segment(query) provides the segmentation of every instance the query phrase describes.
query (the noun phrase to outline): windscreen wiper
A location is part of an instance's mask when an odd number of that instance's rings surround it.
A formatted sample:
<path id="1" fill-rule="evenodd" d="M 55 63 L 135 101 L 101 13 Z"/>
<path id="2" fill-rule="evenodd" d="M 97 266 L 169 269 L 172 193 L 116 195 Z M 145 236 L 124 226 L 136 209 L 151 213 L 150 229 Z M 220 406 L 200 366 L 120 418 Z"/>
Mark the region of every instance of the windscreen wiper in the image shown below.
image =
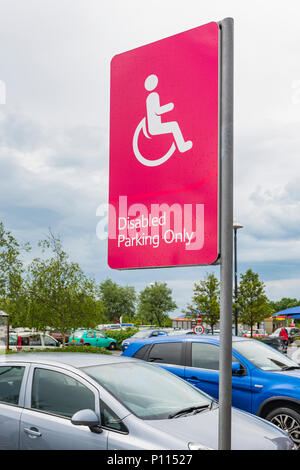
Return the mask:
<path id="1" fill-rule="evenodd" d="M 300 366 L 286 366 L 281 369 L 285 371 L 287 370 L 291 370 L 300 369 Z"/>
<path id="2" fill-rule="evenodd" d="M 168 418 L 169 419 L 177 418 L 178 417 L 191 413 L 195 414 L 200 412 L 206 409 L 211 409 L 212 405 L 213 402 L 207 405 L 196 406 L 188 407 L 169 415 Z"/>

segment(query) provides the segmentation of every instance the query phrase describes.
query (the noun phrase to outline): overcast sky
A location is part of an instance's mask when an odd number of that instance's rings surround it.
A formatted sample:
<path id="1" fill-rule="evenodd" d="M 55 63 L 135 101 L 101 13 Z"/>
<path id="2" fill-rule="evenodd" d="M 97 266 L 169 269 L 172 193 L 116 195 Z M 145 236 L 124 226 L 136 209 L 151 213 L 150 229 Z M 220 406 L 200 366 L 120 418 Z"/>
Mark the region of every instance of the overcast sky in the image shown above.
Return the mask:
<path id="1" fill-rule="evenodd" d="M 167 281 L 179 306 L 176 315 L 191 299 L 193 284 L 212 272 L 219 276 L 219 267 L 184 268 L 120 272 L 111 270 L 107 264 L 107 243 L 96 238 L 97 207 L 108 200 L 109 67 L 111 58 L 116 54 L 213 21 L 218 21 L 228 16 L 235 19 L 235 127 L 234 206 L 235 218 L 245 227 L 238 232 L 238 256 L 240 273 L 251 267 L 265 283 L 267 295 L 275 300 L 285 297 L 300 297 L 300 103 L 300 7 L 298 1 L 242 1 L 162 0 L 0 0 L 0 79 L 6 90 L 6 102 L 0 104 L 0 218 L 19 240 L 30 241 L 34 248 L 32 256 L 37 254 L 36 242 L 45 236 L 49 227 L 62 238 L 66 249 L 74 261 L 78 261 L 86 273 L 101 281 L 108 277 L 124 285 L 133 285 L 140 291 L 148 282 Z"/>

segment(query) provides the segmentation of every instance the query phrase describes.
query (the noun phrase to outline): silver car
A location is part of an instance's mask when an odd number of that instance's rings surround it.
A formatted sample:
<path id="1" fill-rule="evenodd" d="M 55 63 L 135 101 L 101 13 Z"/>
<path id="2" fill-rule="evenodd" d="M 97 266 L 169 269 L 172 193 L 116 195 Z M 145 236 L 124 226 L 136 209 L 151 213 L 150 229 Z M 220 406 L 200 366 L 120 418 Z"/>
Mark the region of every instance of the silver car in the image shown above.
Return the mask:
<path id="1" fill-rule="evenodd" d="M 136 359 L 97 354 L 71 353 L 20 353 L 0 357 L 0 449 L 54 449 L 58 450 L 85 449 L 131 450 L 144 449 L 189 449 L 194 450 L 218 448 L 218 403 L 193 386 L 165 370 Z M 232 413 L 232 449 L 264 449 L 275 450 L 293 449 L 293 443 L 283 431 L 263 420 L 234 409 Z"/>

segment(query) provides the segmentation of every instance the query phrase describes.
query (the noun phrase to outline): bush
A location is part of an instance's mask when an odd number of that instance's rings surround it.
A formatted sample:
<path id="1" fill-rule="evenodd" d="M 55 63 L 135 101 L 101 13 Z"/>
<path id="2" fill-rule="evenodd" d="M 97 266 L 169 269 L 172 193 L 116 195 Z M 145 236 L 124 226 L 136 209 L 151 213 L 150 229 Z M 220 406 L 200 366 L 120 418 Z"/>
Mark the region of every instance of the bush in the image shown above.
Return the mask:
<path id="1" fill-rule="evenodd" d="M 126 328 L 128 329 L 120 330 L 107 330 L 103 332 L 106 336 L 117 340 L 117 349 L 121 349 L 121 347 L 122 341 L 134 335 L 138 330 L 139 329 L 130 328 Z"/>
<path id="2" fill-rule="evenodd" d="M 51 352 L 82 353 L 103 354 L 111 354 L 111 352 L 104 348 L 101 348 L 89 346 L 67 346 L 69 347 L 55 348 L 36 349 L 34 350 L 22 350 L 21 352 L 29 353 L 44 352 L 48 353 Z M 18 353 L 18 351 L 13 351 L 11 350 L 7 353 L 10 354 Z"/>

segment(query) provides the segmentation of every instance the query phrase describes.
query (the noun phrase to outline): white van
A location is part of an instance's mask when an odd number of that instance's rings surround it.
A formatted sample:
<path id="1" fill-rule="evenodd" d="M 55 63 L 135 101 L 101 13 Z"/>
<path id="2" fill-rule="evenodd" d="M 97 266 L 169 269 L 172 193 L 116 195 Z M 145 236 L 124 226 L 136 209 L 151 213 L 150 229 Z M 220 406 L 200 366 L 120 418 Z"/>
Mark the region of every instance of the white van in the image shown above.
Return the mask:
<path id="1" fill-rule="evenodd" d="M 49 335 L 45 334 L 41 332 L 22 332 L 18 333 L 11 333 L 9 336 L 9 350 L 30 350 L 61 347 L 61 343 Z"/>

